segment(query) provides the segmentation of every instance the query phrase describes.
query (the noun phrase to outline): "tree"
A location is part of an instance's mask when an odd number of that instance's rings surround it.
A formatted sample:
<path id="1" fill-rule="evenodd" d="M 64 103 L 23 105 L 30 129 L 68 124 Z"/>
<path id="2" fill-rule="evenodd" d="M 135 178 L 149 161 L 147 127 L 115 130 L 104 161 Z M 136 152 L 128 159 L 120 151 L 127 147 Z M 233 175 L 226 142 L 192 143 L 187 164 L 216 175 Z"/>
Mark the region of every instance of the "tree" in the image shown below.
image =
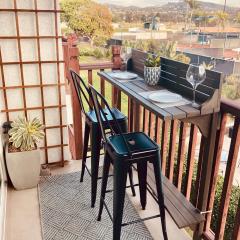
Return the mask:
<path id="1" fill-rule="evenodd" d="M 204 26 L 205 29 L 208 24 L 210 20 L 208 12 L 205 11 L 200 9 L 196 11 L 195 11 L 193 15 L 194 21 L 195 19 L 195 24 L 199 27 Z"/>
<path id="2" fill-rule="evenodd" d="M 160 48 L 159 54 L 160 56 L 168 58 L 174 60 L 186 63 L 188 63 L 190 62 L 190 58 L 185 55 L 186 54 L 181 53 L 177 53 L 177 42 L 170 42 L 170 41 L 166 44 L 162 44 L 162 46 Z"/>
<path id="3" fill-rule="evenodd" d="M 218 25 L 222 27 L 222 30 L 226 29 L 225 28 L 225 24 L 229 16 L 228 13 L 227 13 L 223 11 L 218 11 L 216 14 L 217 21 Z"/>
<path id="4" fill-rule="evenodd" d="M 192 25 L 192 23 L 193 11 L 197 9 L 199 6 L 196 0 L 185 0 L 185 2 L 186 2 L 188 6 L 187 11 L 187 19 L 188 17 L 189 13 L 188 15 L 189 7 L 191 11 L 190 12 L 190 17 L 188 21 L 189 21 L 190 25 Z M 192 45 L 192 28 L 191 30 L 190 45 L 191 47 Z"/>
<path id="5" fill-rule="evenodd" d="M 187 11 L 186 22 L 190 22 L 191 25 L 192 21 L 193 11 L 199 7 L 199 6 L 196 0 L 184 0 L 185 2 L 186 4 L 187 2 Z M 189 7 L 190 9 L 190 18 L 189 15 Z"/>
<path id="6" fill-rule="evenodd" d="M 237 15 L 236 20 L 236 22 L 240 24 L 240 11 Z"/>
<path id="7" fill-rule="evenodd" d="M 99 45 L 103 44 L 106 40 L 110 38 L 113 32 L 112 23 L 112 16 L 109 10 L 106 6 L 97 3 L 90 0 L 61 0 L 61 8 L 64 12 L 61 15 L 61 20 L 67 24 L 67 26 L 71 28 L 77 35 L 88 37 L 91 42 L 91 44 L 95 44 Z"/>

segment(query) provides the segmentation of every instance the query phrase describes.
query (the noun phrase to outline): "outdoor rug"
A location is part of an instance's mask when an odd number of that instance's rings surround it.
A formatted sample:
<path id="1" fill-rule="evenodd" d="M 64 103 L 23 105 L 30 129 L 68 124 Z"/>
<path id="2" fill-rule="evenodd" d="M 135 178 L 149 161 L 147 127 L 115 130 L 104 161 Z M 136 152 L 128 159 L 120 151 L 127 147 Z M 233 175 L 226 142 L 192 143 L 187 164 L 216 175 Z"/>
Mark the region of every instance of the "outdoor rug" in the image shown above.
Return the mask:
<path id="1" fill-rule="evenodd" d="M 112 223 L 105 209 L 103 210 L 102 219 L 99 223 L 97 217 L 99 206 L 99 195 L 101 184 L 101 179 L 98 183 L 98 194 L 95 208 L 90 208 L 90 176 L 86 173 L 84 178 L 84 182 L 80 183 L 80 172 L 69 173 L 71 174 L 45 176 L 41 177 L 39 185 L 39 193 L 40 211 L 42 231 L 43 240 L 112 240 Z M 152 240 L 152 237 L 143 222 L 122 227 L 122 231 L 121 240 Z M 127 195 L 126 196 L 125 201 L 123 223 L 139 219 L 139 215 L 132 204 Z M 112 212 L 112 193 L 106 193 L 106 203 Z M 113 182 L 113 178 L 109 176 L 108 185 L 108 189 L 112 189 Z"/>

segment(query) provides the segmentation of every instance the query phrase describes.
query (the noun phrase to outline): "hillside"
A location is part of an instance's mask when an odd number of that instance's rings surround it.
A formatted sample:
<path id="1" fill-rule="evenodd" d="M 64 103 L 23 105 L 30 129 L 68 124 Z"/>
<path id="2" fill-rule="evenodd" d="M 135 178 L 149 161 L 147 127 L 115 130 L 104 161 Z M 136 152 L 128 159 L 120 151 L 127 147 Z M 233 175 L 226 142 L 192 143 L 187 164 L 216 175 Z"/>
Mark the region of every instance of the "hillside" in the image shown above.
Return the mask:
<path id="1" fill-rule="evenodd" d="M 165 3 L 168 1 L 158 1 L 158 4 L 154 4 L 156 3 L 156 1 L 148 0 L 150 6 L 148 7 L 141 7 L 140 3 L 136 4 L 136 6 L 123 6 L 115 4 L 107 4 L 113 12 L 130 12 L 134 11 L 141 12 L 169 12 L 186 11 L 187 7 L 187 4 L 182 1 L 176 2 L 171 2 Z M 209 12 L 213 12 L 221 10 L 223 10 L 223 5 L 219 4 L 212 3 L 206 2 L 198 1 L 199 4 L 201 9 L 206 11 Z M 233 14 L 240 10 L 240 8 L 232 7 L 226 7 L 226 11 L 229 13 Z"/>

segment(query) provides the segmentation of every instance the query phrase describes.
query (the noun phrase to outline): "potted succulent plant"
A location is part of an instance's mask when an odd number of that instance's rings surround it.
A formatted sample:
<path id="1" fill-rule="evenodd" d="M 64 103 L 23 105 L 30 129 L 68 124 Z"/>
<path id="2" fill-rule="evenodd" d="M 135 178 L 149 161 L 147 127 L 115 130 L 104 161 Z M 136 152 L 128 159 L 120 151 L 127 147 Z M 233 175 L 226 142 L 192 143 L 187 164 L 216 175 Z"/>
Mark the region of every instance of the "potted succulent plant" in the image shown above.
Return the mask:
<path id="1" fill-rule="evenodd" d="M 40 152 L 37 146 L 37 142 L 39 142 L 44 136 L 43 126 L 40 122 L 38 118 L 28 121 L 25 117 L 19 117 L 11 123 L 11 128 L 8 133 L 9 135 L 9 141 L 6 148 L 6 162 L 9 175 L 11 180 L 14 187 L 18 190 L 36 187 L 39 181 L 40 167 Z"/>
<path id="2" fill-rule="evenodd" d="M 153 86 L 158 84 L 159 81 L 161 68 L 160 67 L 161 58 L 160 55 L 158 55 L 148 54 L 147 58 L 145 62 L 144 71 L 144 78 L 147 83 L 148 84 Z"/>

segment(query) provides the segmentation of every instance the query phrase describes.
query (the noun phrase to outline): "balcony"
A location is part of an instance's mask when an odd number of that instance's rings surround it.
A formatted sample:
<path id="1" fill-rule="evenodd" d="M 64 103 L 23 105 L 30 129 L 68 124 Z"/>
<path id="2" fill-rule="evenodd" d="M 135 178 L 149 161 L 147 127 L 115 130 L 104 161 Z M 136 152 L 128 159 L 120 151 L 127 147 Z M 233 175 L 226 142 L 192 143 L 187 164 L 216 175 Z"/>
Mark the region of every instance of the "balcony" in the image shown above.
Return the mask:
<path id="1" fill-rule="evenodd" d="M 42 91 L 40 95 L 43 103 L 44 88 L 53 87 L 61 97 L 66 95 L 67 103 L 59 102 L 55 105 L 48 101 L 49 105 L 29 106 L 25 103 L 24 108 L 7 108 L 1 111 L 9 118 L 12 112 L 27 112 L 40 110 L 43 115 L 50 109 L 68 109 L 68 122 L 64 123 L 62 111 L 58 117 L 56 123 L 46 126 L 46 131 L 59 128 L 62 132 L 58 135 L 60 142 L 51 145 L 46 140 L 41 148 L 44 156 L 52 156 L 60 161 L 53 162 L 48 158 L 41 164 L 51 171 L 52 177 L 80 171 L 83 141 L 84 119 L 80 114 L 80 107 L 69 76 L 69 69 L 73 69 L 83 77 L 86 83 L 89 83 L 98 89 L 106 98 L 111 105 L 121 110 L 128 118 L 129 131 L 141 130 L 158 143 L 161 149 L 162 173 L 166 178 L 165 185 L 171 187 L 178 202 L 168 198 L 167 209 L 167 227 L 169 239 L 230 239 L 237 240 L 240 236 L 239 224 L 240 214 L 239 190 L 240 170 L 239 148 L 240 144 L 240 111 L 239 102 L 225 99 L 221 99 L 219 119 L 215 118 L 213 123 L 217 125 L 216 139 L 208 146 L 199 128 L 193 123 L 188 123 L 175 119 L 162 119 L 158 115 L 125 94 L 124 90 L 120 90 L 103 78 L 96 74 L 105 70 L 118 69 L 122 66 L 117 49 L 113 50 L 113 61 L 93 64 L 80 64 L 78 58 L 78 49 L 74 44 L 64 42 L 63 47 L 63 60 L 58 56 L 53 60 L 44 60 L 40 58 L 30 64 L 37 64 L 40 69 L 43 64 L 55 64 L 62 71 L 61 63 L 65 63 L 65 71 L 64 82 L 57 76 L 54 83 L 43 83 L 32 86 L 1 86 L 0 90 L 4 92 L 13 89 L 38 88 Z M 5 240 L 49 239 L 43 238 L 42 229 L 43 221 L 41 213 L 38 188 L 16 191 L 8 185 L 5 230 Z M 154 183 L 151 176 L 152 171 L 149 167 L 148 182 L 153 194 L 148 194 L 148 203 L 145 211 L 141 210 L 139 203 L 139 197 L 132 197 L 131 190 L 127 190 L 128 196 L 132 204 L 141 218 L 155 215 L 158 211 L 158 207 L 154 198 Z M 176 218 L 181 215 L 186 216 L 197 209 L 197 214 L 203 216 L 205 221 L 197 224 L 179 227 L 179 224 L 184 221 Z M 146 221 L 146 226 L 153 239 L 162 239 L 162 233 L 159 219 Z M 211 173 L 207 175 L 203 155 L 207 147 L 211 153 L 210 160 Z M 31 62 L 23 61 L 6 62 L 0 58 L 1 66 L 16 64 L 21 66 Z M 69 147 L 72 159 L 65 161 L 64 151 L 65 147 Z M 68 130 L 69 143 L 64 142 L 63 129 Z M 43 36 L 43 38 L 61 38 L 56 32 L 56 36 Z M 134 172 L 134 182 L 138 181 L 136 170 Z M 180 204 L 182 198 L 182 205 L 168 207 L 174 203 Z M 54 16 L 59 13 L 55 8 L 52 12 Z M 62 87 L 66 87 L 66 91 L 61 95 Z M 51 149 L 61 150 L 52 154 Z M 56 45 L 61 48 L 61 44 L 57 40 Z M 47 140 L 52 138 L 50 133 Z M 190 223 L 189 219 L 183 220 Z M 59 192 L 62 189 L 54 189 Z M 47 220 L 51 222 L 51 217 Z M 38 12 L 35 8 L 34 13 Z M 9 98 L 5 97 L 9 102 Z"/>

